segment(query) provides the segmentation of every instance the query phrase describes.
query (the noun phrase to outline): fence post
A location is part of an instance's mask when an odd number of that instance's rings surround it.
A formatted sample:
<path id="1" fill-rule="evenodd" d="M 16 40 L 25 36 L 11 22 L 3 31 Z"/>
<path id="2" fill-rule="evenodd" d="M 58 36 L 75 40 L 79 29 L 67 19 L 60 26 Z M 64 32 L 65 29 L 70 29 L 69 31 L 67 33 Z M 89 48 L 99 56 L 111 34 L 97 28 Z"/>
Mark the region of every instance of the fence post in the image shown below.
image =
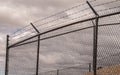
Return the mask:
<path id="1" fill-rule="evenodd" d="M 92 20 L 93 25 L 93 29 L 94 33 L 93 31 L 94 39 L 93 44 L 94 42 L 93 49 L 93 67 L 94 75 L 97 75 L 97 46 L 98 34 L 98 17 L 95 21 L 95 24 Z"/>
<path id="2" fill-rule="evenodd" d="M 7 35 L 6 40 L 6 54 L 5 67 L 5 75 L 8 75 L 9 68 L 8 70 L 9 62 L 9 46 L 8 48 L 9 44 L 9 35 Z"/>
<path id="3" fill-rule="evenodd" d="M 59 70 L 57 68 L 57 75 L 59 75 Z"/>
<path id="4" fill-rule="evenodd" d="M 38 41 L 37 52 L 37 56 L 36 69 L 36 75 L 38 75 L 39 71 L 39 58 L 40 46 L 40 35 L 38 35 Z M 30 23 L 35 30 L 38 34 L 40 33 L 38 29 L 31 23 Z"/>
<path id="5" fill-rule="evenodd" d="M 91 63 L 89 63 L 89 72 L 91 72 Z"/>
<path id="6" fill-rule="evenodd" d="M 38 41 L 37 54 L 37 58 L 36 71 L 36 75 L 38 75 L 39 67 L 39 57 L 40 45 L 40 34 L 38 37 Z"/>
<path id="7" fill-rule="evenodd" d="M 96 17 L 95 22 L 96 23 L 92 25 L 94 25 L 93 28 L 93 32 L 94 30 L 93 35 L 93 68 L 94 74 L 92 75 L 97 75 L 97 51 L 98 37 L 98 27 L 99 15 L 88 1 L 87 2 L 87 3 L 95 15 Z"/>
<path id="8" fill-rule="evenodd" d="M 98 75 L 96 74 L 97 70 L 97 50 L 98 38 L 98 22 L 99 18 L 96 18 L 96 24 L 94 28 L 94 46 L 93 50 L 94 48 L 93 53 L 93 65 L 94 75 Z"/>

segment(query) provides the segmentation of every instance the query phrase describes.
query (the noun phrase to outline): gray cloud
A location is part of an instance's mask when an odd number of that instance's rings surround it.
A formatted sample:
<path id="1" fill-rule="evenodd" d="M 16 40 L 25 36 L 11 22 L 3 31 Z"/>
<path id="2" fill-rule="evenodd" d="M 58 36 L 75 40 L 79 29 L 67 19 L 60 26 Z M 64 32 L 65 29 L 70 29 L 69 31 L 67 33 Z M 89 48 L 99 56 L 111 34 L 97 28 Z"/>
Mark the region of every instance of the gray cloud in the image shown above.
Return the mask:
<path id="1" fill-rule="evenodd" d="M 29 23 L 31 21 L 33 21 L 38 18 L 41 18 L 54 13 L 64 9 L 65 8 L 70 7 L 71 5 L 71 4 L 79 2 L 82 2 L 78 0 L 75 0 L 77 1 L 72 0 L 68 2 L 69 1 L 65 1 L 61 0 L 60 1 L 56 0 L 50 0 L 52 1 L 46 0 L 47 1 L 43 0 L 25 0 L 27 1 L 21 0 L 4 0 L 6 1 L 1 1 L 0 5 L 1 3 L 0 10 L 1 8 L 0 12 L 1 10 L 0 14 L 1 18 L 1 23 L 4 24 L 18 25 L 22 26 L 20 25 L 25 25 Z"/>

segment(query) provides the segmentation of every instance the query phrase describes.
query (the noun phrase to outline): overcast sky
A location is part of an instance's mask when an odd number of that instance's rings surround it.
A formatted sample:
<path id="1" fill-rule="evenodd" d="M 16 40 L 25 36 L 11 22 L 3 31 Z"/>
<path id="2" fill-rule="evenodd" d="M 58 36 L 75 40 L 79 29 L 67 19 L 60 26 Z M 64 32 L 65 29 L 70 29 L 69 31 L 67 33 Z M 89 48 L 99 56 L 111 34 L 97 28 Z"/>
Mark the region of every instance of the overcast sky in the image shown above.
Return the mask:
<path id="1" fill-rule="evenodd" d="M 4 70 L 5 46 L 6 34 L 14 33 L 17 30 L 27 25 L 31 22 L 34 22 L 45 17 L 61 11 L 65 9 L 69 8 L 73 6 L 78 5 L 85 2 L 87 0 L 0 0 L 0 75 L 3 75 Z M 51 69 L 61 68 L 76 64 L 81 64 L 88 63 L 92 62 L 92 47 L 93 40 L 92 42 L 93 36 L 92 29 L 89 29 L 84 31 L 78 32 L 64 36 L 63 36 L 53 39 L 48 40 L 41 42 L 40 55 L 40 71 L 53 70 Z M 24 70 L 21 69 L 23 68 L 26 70 L 27 74 L 32 74 L 35 70 L 34 71 L 35 67 L 36 51 L 35 45 L 36 47 L 36 43 L 24 46 L 13 49 L 14 50 L 10 52 L 10 56 L 15 58 L 10 60 L 11 65 L 10 68 L 12 69 L 10 72 L 11 74 L 16 73 L 23 74 Z M 100 41 L 100 48 L 98 48 L 104 52 L 102 55 L 103 56 L 109 55 L 114 52 L 115 53 L 119 52 L 118 47 L 118 39 L 120 42 L 119 36 L 116 36 L 119 34 L 118 31 L 112 31 L 108 34 L 116 33 L 116 35 L 107 35 L 108 33 L 113 27 L 111 27 L 104 29 L 104 28 L 100 30 L 100 37 L 102 41 Z M 72 22 L 74 21 L 69 21 L 69 20 L 79 16 L 91 13 L 91 10 L 87 10 L 81 13 L 72 16 L 68 14 L 70 14 L 81 9 L 88 7 L 89 6 L 83 6 L 83 7 L 62 13 L 62 15 L 59 15 L 55 17 L 48 19 L 48 21 L 50 21 L 55 18 L 59 18 L 62 16 L 66 16 L 68 17 L 63 19 L 59 22 L 67 21 Z M 59 31 L 58 32 L 62 31 L 76 29 L 86 27 L 93 24 L 90 23 L 92 22 L 88 22 L 83 24 L 79 24 L 74 27 L 73 27 Z M 105 8 L 110 7 L 119 6 L 120 2 L 117 3 L 112 5 L 112 4 L 97 7 L 96 10 L 107 9 Z M 28 36 L 35 35 L 30 32 L 26 32 L 23 34 L 15 37 L 14 39 L 18 39 L 16 40 L 19 41 L 20 36 L 26 35 Z M 111 46 L 110 51 L 114 48 L 115 52 L 114 51 L 110 52 L 106 52 L 105 50 L 109 50 L 109 48 L 105 46 L 107 46 L 107 45 Z M 50 26 L 57 23 L 57 22 L 53 23 L 47 24 L 44 26 Z M 92 14 L 88 16 L 85 16 L 86 19 L 95 15 Z M 97 0 L 100 1 L 96 3 L 102 2 L 100 3 L 108 2 L 103 0 Z M 114 30 L 118 30 L 119 26 L 115 26 L 117 27 L 114 27 Z M 38 25 L 41 21 L 33 24 Z M 102 23 L 106 23 L 106 20 L 103 20 Z M 80 18 L 75 21 L 80 20 L 85 18 Z M 111 22 L 113 18 L 111 17 L 112 18 L 108 21 Z M 57 32 L 53 32 L 53 33 L 48 34 L 51 35 Z M 31 69 L 31 72 L 27 71 L 29 67 L 30 71 Z M 44 31 L 43 27 L 38 29 L 43 29 Z M 107 30 L 104 33 L 103 30 Z M 103 44 L 103 41 L 107 42 Z M 110 44 L 107 44 L 109 40 Z M 15 66 L 18 66 L 18 68 L 15 68 Z M 14 69 L 17 69 L 14 72 L 13 71 Z M 116 1 L 114 0 L 109 0 L 112 1 Z M 115 39 L 117 39 L 117 43 L 116 41 Z M 18 71 L 19 69 L 19 72 L 15 72 Z M 101 56 L 101 55 L 102 54 L 98 55 Z M 33 64 L 32 65 L 32 66 L 29 65 Z M 111 11 L 106 11 L 109 12 Z"/>
<path id="2" fill-rule="evenodd" d="M 84 1 L 85 0 L 68 0 L 70 1 L 66 0 L 0 0 L 0 75 L 3 74 L 4 66 L 5 49 L 5 42 L 6 34 L 12 33 L 18 29 L 29 24 L 31 22 L 33 22 L 40 18 L 40 19 L 44 17 L 48 16 L 63 10 L 80 3 Z M 48 61 L 51 63 L 55 63 L 55 60 L 52 60 L 53 57 L 57 55 L 54 52 L 53 56 L 47 55 L 47 56 L 48 59 L 46 61 L 44 56 L 41 55 L 41 57 L 43 57 L 42 60 L 48 63 Z M 61 58 L 56 56 L 56 60 L 58 60 L 57 58 Z"/>

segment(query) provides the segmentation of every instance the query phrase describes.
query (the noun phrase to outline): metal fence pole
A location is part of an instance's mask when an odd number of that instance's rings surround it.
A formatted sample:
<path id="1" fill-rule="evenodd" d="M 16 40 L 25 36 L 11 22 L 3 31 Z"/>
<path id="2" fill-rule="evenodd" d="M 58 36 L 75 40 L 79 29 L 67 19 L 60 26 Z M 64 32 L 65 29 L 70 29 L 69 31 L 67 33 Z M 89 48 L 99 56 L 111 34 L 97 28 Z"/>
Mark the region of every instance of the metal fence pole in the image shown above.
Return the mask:
<path id="1" fill-rule="evenodd" d="M 91 72 L 91 63 L 89 63 L 89 72 Z"/>
<path id="2" fill-rule="evenodd" d="M 36 75 L 38 75 L 39 71 L 39 57 L 40 45 L 40 34 L 38 37 L 38 42 L 37 53 L 37 57 L 36 70 Z"/>
<path id="3" fill-rule="evenodd" d="M 57 75 L 59 75 L 59 70 L 57 68 Z"/>
<path id="4" fill-rule="evenodd" d="M 96 16 L 95 23 L 93 27 L 93 68 L 94 74 L 92 75 L 97 75 L 97 51 L 98 37 L 98 27 L 99 15 L 88 1 L 87 2 L 87 3 L 95 15 Z"/>
<path id="5" fill-rule="evenodd" d="M 37 52 L 37 56 L 36 69 L 36 75 L 38 75 L 39 71 L 39 58 L 40 46 L 40 35 L 38 35 L 38 41 Z M 38 34 L 40 33 L 38 29 L 31 23 L 30 23 L 35 30 Z"/>
<path id="6" fill-rule="evenodd" d="M 99 18 L 96 18 L 96 26 L 92 28 L 94 28 L 94 46 L 93 50 L 94 48 L 93 55 L 93 65 L 94 75 L 97 75 L 96 71 L 97 73 L 97 48 L 98 36 L 98 22 Z"/>
<path id="7" fill-rule="evenodd" d="M 8 75 L 8 71 L 9 71 L 8 67 L 9 63 L 9 47 L 8 49 L 9 43 L 9 35 L 7 35 L 6 42 L 6 55 L 5 68 L 5 75 Z"/>

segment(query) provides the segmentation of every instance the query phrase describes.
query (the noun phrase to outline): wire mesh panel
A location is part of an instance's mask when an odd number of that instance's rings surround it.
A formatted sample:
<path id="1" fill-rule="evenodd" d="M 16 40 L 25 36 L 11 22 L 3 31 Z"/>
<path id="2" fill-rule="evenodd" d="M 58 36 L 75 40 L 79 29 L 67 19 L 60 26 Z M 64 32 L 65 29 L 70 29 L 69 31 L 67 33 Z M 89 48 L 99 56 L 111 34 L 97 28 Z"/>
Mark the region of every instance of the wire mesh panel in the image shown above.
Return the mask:
<path id="1" fill-rule="evenodd" d="M 36 42 L 34 43 L 28 44 L 21 46 L 13 48 L 12 47 L 9 51 L 9 70 L 8 74 L 11 75 L 35 75 L 36 71 L 36 61 L 37 57 L 36 59 L 37 55 L 37 43 Z"/>
<path id="2" fill-rule="evenodd" d="M 95 73 L 96 65 L 97 67 L 97 75 L 118 75 L 120 72 L 120 59 L 119 61 L 120 55 L 119 45 L 120 39 L 119 40 L 120 36 L 119 30 L 120 26 L 120 15 L 116 15 L 118 14 L 120 10 L 119 8 L 120 0 L 108 0 L 104 1 L 98 0 L 94 0 L 96 1 L 90 1 L 90 4 L 84 3 L 66 10 L 59 13 L 34 22 L 33 25 L 40 31 L 39 35 L 38 35 L 34 29 L 29 25 L 20 30 L 16 31 L 10 38 L 9 45 L 10 51 L 9 49 L 9 54 L 8 59 L 9 57 L 8 68 L 9 70 L 8 75 L 35 75 L 37 71 L 36 68 L 39 67 L 38 70 L 38 74 L 41 75 L 90 75 L 86 73 L 91 70 L 90 64 L 88 67 L 88 63 L 93 63 L 94 75 Z M 98 28 L 98 35 L 97 32 L 97 27 L 98 26 L 94 27 L 96 23 L 95 22 L 96 17 L 94 16 L 95 11 L 100 15 L 96 18 L 99 19 Z M 38 38 L 38 36 L 40 36 L 40 43 L 39 47 L 40 47 L 39 59 L 37 59 Z M 49 70 L 58 69 L 53 71 L 49 71 Z M 37 64 L 37 60 L 39 60 L 38 66 Z M 76 65 L 78 64 L 86 64 L 84 65 Z M 98 48 L 98 52 L 96 53 L 95 52 Z M 96 64 L 96 57 L 97 58 L 97 66 Z M 92 75 L 93 71 L 92 70 L 91 75 Z M 93 5 L 93 10 L 92 8 Z M 72 66 L 74 67 L 69 67 Z M 7 68 L 6 71 L 7 73 Z"/>
<path id="3" fill-rule="evenodd" d="M 43 71 L 40 69 L 42 68 L 44 70 L 56 69 L 57 68 L 62 68 L 74 65 L 75 64 L 79 64 L 92 63 L 93 47 L 93 28 L 86 28 L 88 29 L 79 30 L 75 32 L 60 36 L 55 36 L 57 37 L 47 39 L 46 37 L 58 35 L 57 34 L 65 33 L 66 32 L 65 30 L 61 31 L 62 30 L 58 31 L 60 30 L 53 32 L 52 32 L 46 35 L 42 36 L 41 37 L 42 41 L 41 39 L 40 54 L 40 64 L 39 68 L 40 68 L 39 72 Z M 81 24 L 80 24 L 76 25 L 76 28 L 77 29 L 73 28 L 74 30 L 79 29 Z M 68 27 L 67 30 L 71 30 L 73 29 L 71 27 Z M 76 70 L 76 71 L 79 69 L 71 69 L 67 71 L 74 70 L 72 71 Z M 90 22 L 89 21 L 89 26 L 91 26 Z M 79 70 L 80 72 L 80 69 Z M 82 69 L 81 70 L 82 72 Z"/>
<path id="4" fill-rule="evenodd" d="M 106 23 L 111 24 L 110 25 L 99 27 L 98 32 L 99 30 L 98 35 L 98 59 L 97 57 L 98 61 L 98 65 L 97 66 L 99 70 L 98 70 L 98 74 L 104 75 L 102 74 L 109 75 L 118 75 L 118 73 L 120 73 L 119 65 L 120 63 L 120 59 L 119 61 L 120 56 L 120 52 L 119 47 L 120 41 L 119 37 L 120 39 L 120 35 L 119 31 L 120 33 L 119 29 L 120 31 L 120 26 L 119 26 L 120 24 L 118 23 L 119 21 L 114 18 L 118 18 L 120 16 L 118 15 L 116 16 L 109 17 L 109 19 L 105 19 L 104 17 L 104 19 L 100 19 L 100 24 L 102 21 L 102 23 L 104 22 L 105 24 L 104 25 L 108 24 Z M 110 20 L 112 21 L 109 21 Z"/>

